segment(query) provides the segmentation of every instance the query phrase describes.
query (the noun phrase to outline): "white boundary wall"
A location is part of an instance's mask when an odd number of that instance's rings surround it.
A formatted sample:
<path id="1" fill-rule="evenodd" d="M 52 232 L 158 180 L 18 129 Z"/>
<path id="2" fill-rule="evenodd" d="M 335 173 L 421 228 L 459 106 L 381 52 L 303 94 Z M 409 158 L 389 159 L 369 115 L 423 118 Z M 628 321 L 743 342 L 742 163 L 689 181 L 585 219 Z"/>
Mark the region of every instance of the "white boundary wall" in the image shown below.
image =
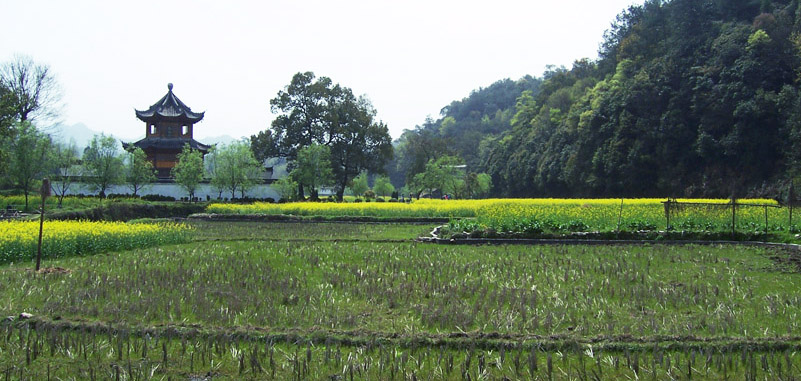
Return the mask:
<path id="1" fill-rule="evenodd" d="M 183 197 L 188 197 L 188 193 L 180 185 L 173 183 L 154 183 L 148 185 L 137 193 L 141 196 L 148 195 L 157 195 L 168 196 L 180 199 Z M 251 198 L 272 198 L 276 201 L 280 199 L 279 193 L 269 185 L 265 184 L 260 184 L 251 188 L 245 192 L 245 196 Z M 210 199 L 214 200 L 220 198 L 220 194 L 218 190 L 209 184 L 200 183 L 195 191 L 195 197 L 199 198 L 203 200 Z M 66 195 L 97 195 L 97 192 L 90 188 L 85 183 L 72 183 Z M 132 194 L 131 189 L 125 185 L 116 185 L 109 188 L 105 194 Z M 222 192 L 221 199 L 231 198 L 230 190 Z M 238 189 L 236 193 L 236 198 L 240 198 L 241 194 Z"/>

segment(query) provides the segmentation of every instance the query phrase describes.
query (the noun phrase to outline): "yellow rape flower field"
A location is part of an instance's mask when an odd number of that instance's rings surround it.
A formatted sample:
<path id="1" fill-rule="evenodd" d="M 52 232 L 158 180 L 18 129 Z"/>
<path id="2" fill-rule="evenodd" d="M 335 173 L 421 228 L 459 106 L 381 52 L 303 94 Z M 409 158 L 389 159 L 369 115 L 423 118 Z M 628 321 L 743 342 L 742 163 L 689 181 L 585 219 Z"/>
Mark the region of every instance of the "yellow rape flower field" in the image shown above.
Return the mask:
<path id="1" fill-rule="evenodd" d="M 187 225 L 168 223 L 140 223 L 136 224 L 116 222 L 61 221 L 46 221 L 44 226 L 42 251 L 45 258 L 54 258 L 75 255 L 82 255 L 109 251 L 126 250 L 187 241 L 191 228 Z M 36 254 L 39 229 L 39 221 L 0 221 L 0 263 L 16 262 L 32 259 Z"/>
<path id="2" fill-rule="evenodd" d="M 669 229 L 664 206 L 665 198 L 631 199 L 544 199 L 435 200 L 427 199 L 416 200 L 410 203 L 390 203 L 372 202 L 358 203 L 302 202 L 278 204 L 259 202 L 247 205 L 215 203 L 207 207 L 208 213 L 313 216 L 335 217 L 342 216 L 360 216 L 386 218 L 409 218 L 428 217 L 451 218 L 450 231 L 455 232 L 485 230 L 516 232 L 644 231 L 671 230 L 681 231 L 716 232 L 731 231 L 732 211 L 729 199 L 682 199 L 672 200 L 683 204 L 671 208 Z M 763 232 L 766 228 L 771 232 L 799 232 L 798 216 L 791 222 L 788 208 L 779 206 L 774 199 L 737 199 L 735 229 L 744 232 Z"/>
<path id="3" fill-rule="evenodd" d="M 364 202 L 360 203 L 346 202 L 342 203 L 322 202 L 269 203 L 259 202 L 244 205 L 216 203 L 210 204 L 207 208 L 207 213 L 232 214 L 257 214 L 280 215 L 315 216 L 360 216 L 397 218 L 408 217 L 474 217 L 477 209 L 494 201 L 504 201 L 502 200 L 437 200 L 421 199 L 411 203 L 385 202 Z"/>

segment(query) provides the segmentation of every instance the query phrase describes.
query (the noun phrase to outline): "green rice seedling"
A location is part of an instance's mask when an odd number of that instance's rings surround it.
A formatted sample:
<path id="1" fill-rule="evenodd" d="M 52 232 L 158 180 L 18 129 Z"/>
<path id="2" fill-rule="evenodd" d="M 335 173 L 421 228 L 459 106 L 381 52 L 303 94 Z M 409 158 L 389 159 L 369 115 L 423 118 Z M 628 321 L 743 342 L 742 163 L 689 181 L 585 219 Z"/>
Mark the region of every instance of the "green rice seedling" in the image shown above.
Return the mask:
<path id="1" fill-rule="evenodd" d="M 15 317 L 0 324 L 0 381 L 4 378 L 56 378 L 176 378 L 212 375 L 216 379 L 265 378 L 342 379 L 441 378 L 448 379 L 474 378 L 641 379 L 752 377 L 773 379 L 799 373 L 799 276 L 794 252 L 768 248 L 722 245 L 709 246 L 637 245 L 599 246 L 438 246 L 406 241 L 289 239 L 299 234 L 317 234 L 315 225 L 260 224 L 248 223 L 230 229 L 231 235 L 179 244 L 53 260 L 53 265 L 69 271 L 37 275 L 17 264 L 0 266 L 0 317 Z M 18 319 L 20 312 L 33 313 L 34 319 Z"/>

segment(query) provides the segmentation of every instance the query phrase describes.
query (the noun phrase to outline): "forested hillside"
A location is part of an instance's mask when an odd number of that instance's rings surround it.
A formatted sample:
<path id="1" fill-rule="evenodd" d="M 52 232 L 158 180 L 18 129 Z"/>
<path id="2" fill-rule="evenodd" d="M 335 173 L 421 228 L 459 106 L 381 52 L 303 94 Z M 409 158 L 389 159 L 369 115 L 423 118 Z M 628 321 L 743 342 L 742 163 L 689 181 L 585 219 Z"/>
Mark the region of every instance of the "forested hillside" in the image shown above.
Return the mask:
<path id="1" fill-rule="evenodd" d="M 801 6 L 798 1 L 718 0 L 650 0 L 621 12 L 605 35 L 597 59 L 578 59 L 571 69 L 550 69 L 539 79 L 528 77 L 516 82 L 508 80 L 500 81 L 444 108 L 440 119 L 406 132 L 396 143 L 395 182 L 421 171 L 428 160 L 444 154 L 458 154 L 472 171 L 491 174 L 494 195 L 518 197 L 633 196 L 710 196 L 751 195 L 776 196 L 799 171 L 801 160 L 801 100 L 798 87 L 801 70 Z"/>
<path id="2" fill-rule="evenodd" d="M 525 91 L 537 93 L 542 80 L 530 76 L 526 76 L 515 81 L 508 79 L 498 81 L 487 87 L 473 91 L 468 97 L 453 102 L 441 110 L 441 118 L 437 120 L 428 119 L 414 130 L 407 130 L 395 143 L 395 159 L 387 168 L 394 183 L 399 187 L 405 183 L 417 173 L 422 172 L 428 160 L 435 159 L 446 154 L 454 154 L 463 159 L 470 168 L 478 168 L 481 164 L 481 140 L 496 136 L 511 129 L 510 121 L 515 112 L 516 99 Z"/>
<path id="3" fill-rule="evenodd" d="M 492 175 L 495 195 L 512 196 L 704 196 L 770 192 L 798 172 L 801 131 L 801 105 L 798 88 L 801 48 L 801 8 L 798 1 L 702 0 L 650 1 L 622 12 L 606 35 L 597 61 L 578 61 L 571 70 L 550 71 L 537 95 L 526 94 L 519 99 L 511 130 L 495 141 L 479 167 Z"/>

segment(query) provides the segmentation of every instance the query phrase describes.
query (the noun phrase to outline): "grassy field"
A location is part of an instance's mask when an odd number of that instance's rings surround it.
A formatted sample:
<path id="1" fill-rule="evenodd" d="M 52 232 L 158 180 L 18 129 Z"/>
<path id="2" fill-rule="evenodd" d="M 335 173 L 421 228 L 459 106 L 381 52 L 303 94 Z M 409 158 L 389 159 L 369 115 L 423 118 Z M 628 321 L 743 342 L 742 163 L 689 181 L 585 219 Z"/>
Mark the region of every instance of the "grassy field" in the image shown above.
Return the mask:
<path id="1" fill-rule="evenodd" d="M 204 223 L 194 223 L 194 239 L 189 243 L 49 261 L 47 265 L 65 269 L 51 274 L 33 274 L 29 262 L 0 267 L 0 317 L 33 313 L 33 319 L 0 323 L 0 379 L 76 378 L 81 379 L 184 379 L 209 375 L 217 379 L 466 379 L 486 379 L 733 378 L 785 379 L 801 373 L 801 302 L 796 253 L 764 248 L 729 246 L 437 246 L 409 241 L 434 226 L 388 224 L 278 223 Z"/>
<path id="2" fill-rule="evenodd" d="M 104 203 L 115 202 L 147 203 L 148 202 L 134 198 L 110 199 L 102 200 L 96 197 L 84 197 L 68 196 L 64 197 L 61 208 L 58 208 L 58 197 L 53 196 L 46 199 L 46 210 L 51 211 L 56 211 L 63 210 L 67 211 L 74 210 L 79 210 L 97 207 Z M 12 196 L 0 196 L 0 209 L 6 209 L 7 205 L 22 211 L 25 205 L 25 198 L 22 194 Z M 41 199 L 38 194 L 32 194 L 28 196 L 29 211 L 34 212 L 38 211 L 41 206 Z"/>

